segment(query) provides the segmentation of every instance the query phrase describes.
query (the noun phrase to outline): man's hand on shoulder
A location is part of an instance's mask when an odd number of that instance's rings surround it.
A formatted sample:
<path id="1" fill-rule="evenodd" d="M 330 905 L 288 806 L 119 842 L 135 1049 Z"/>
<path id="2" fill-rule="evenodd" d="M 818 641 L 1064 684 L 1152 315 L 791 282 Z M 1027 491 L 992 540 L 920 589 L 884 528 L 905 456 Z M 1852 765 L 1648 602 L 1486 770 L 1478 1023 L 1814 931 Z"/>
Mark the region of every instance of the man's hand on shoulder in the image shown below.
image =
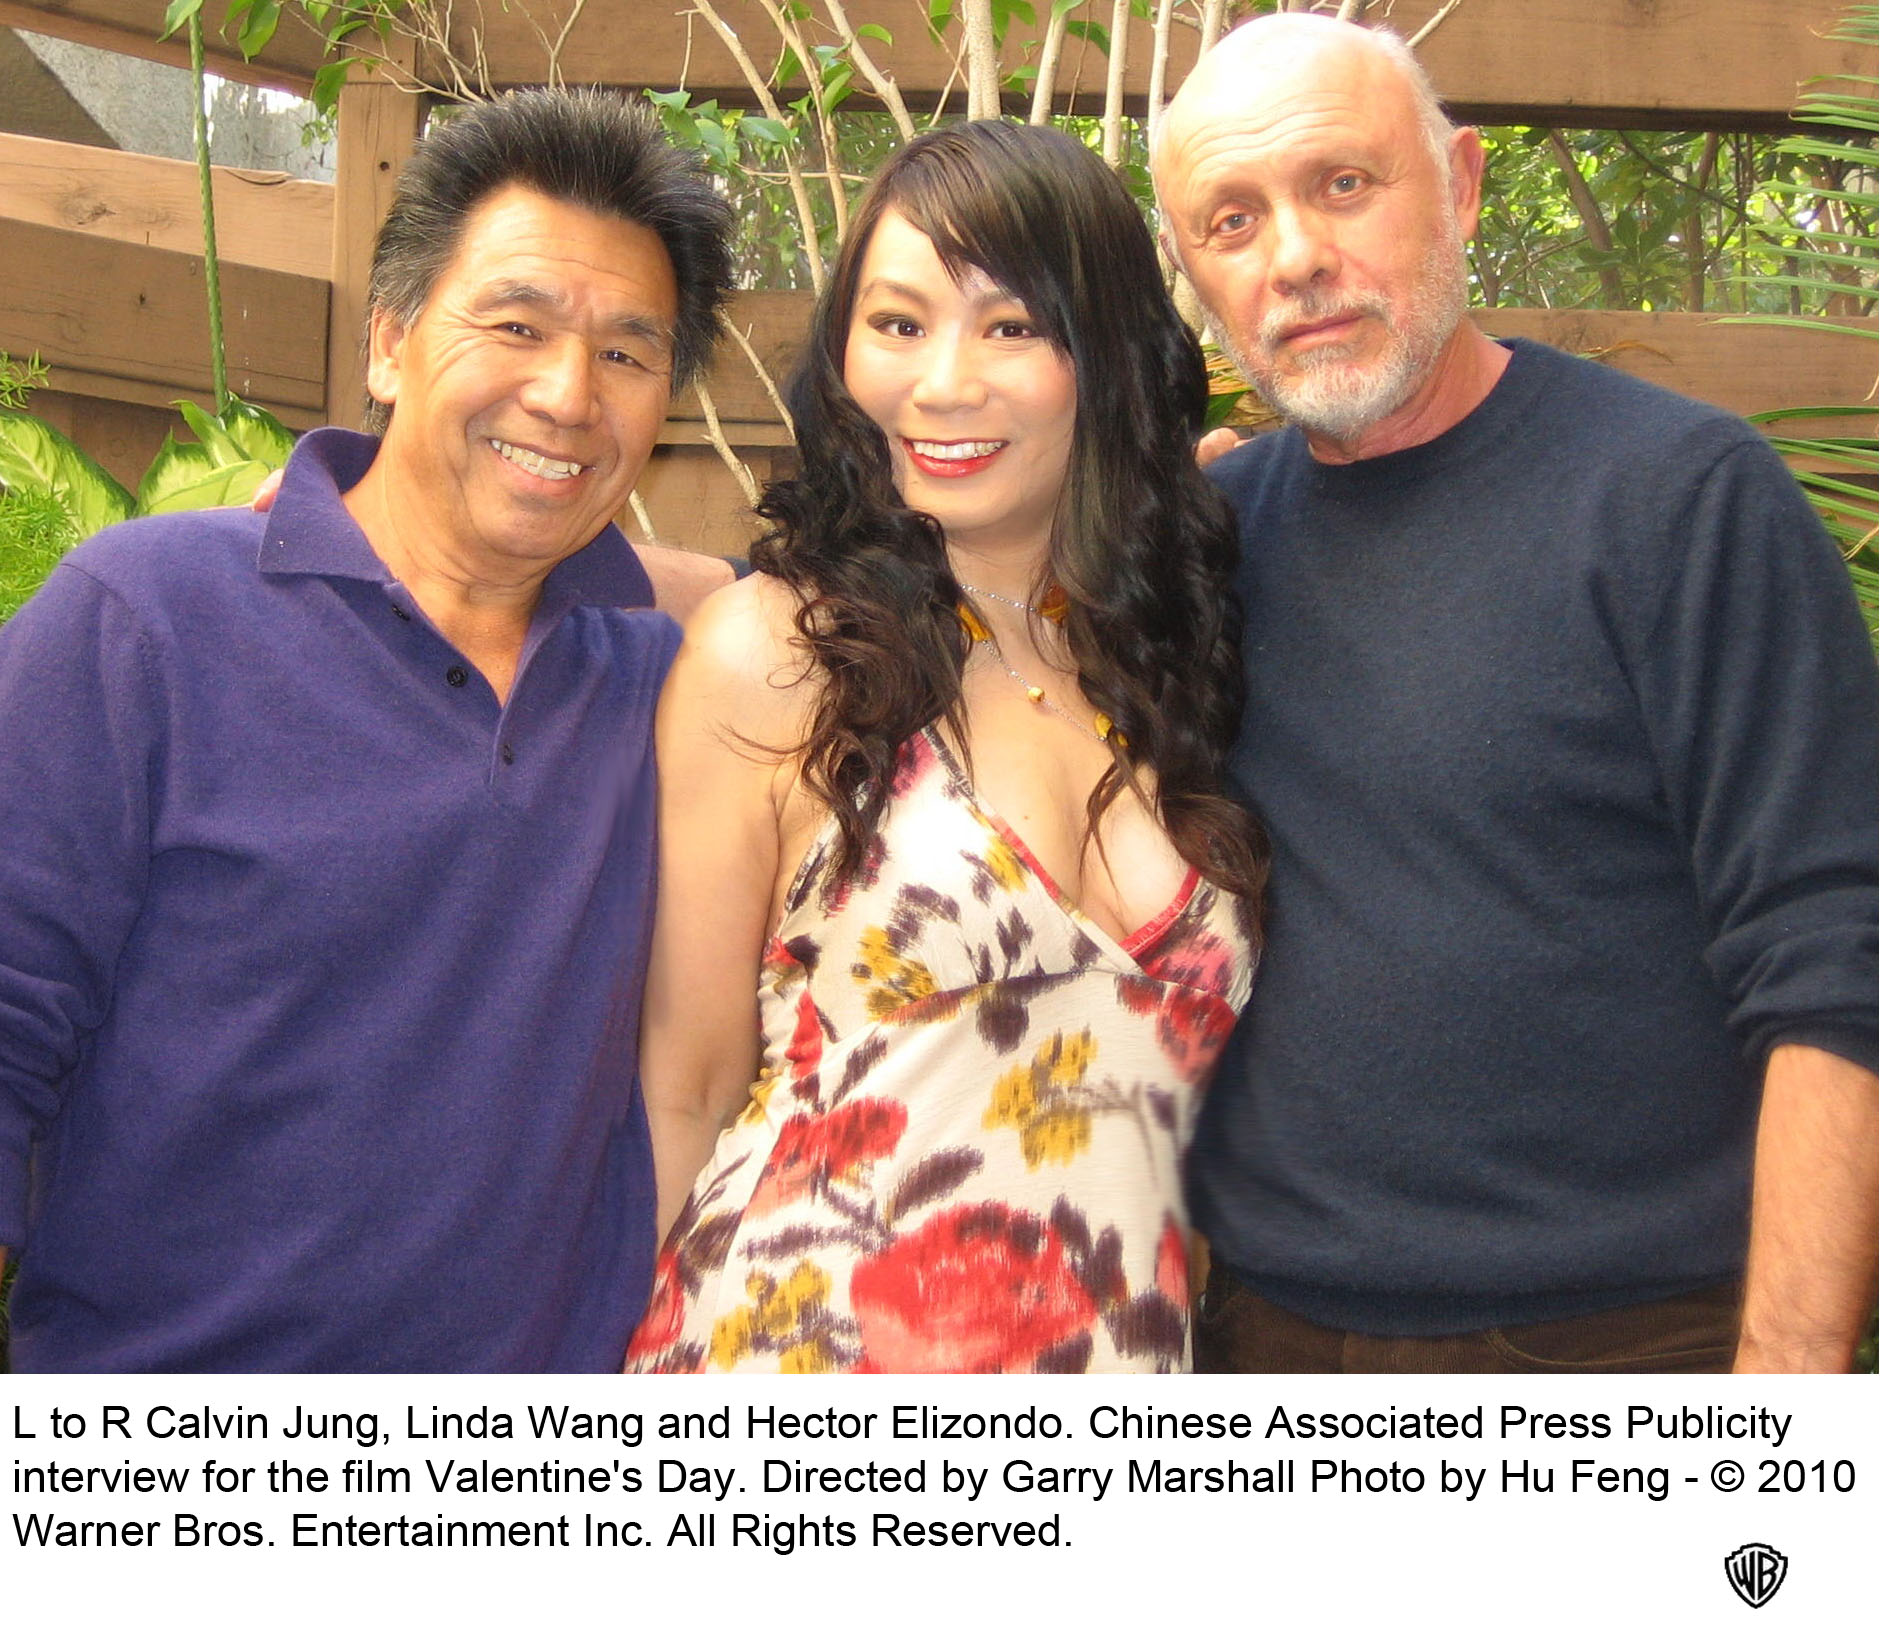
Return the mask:
<path id="1" fill-rule="evenodd" d="M 1231 428 L 1224 426 L 1205 433 L 1196 445 L 1196 461 L 1198 465 L 1205 466 L 1233 451 L 1246 440 Z"/>
<path id="2" fill-rule="evenodd" d="M 735 575 L 730 564 L 717 557 L 651 543 L 635 542 L 634 547 L 652 583 L 657 608 L 684 623 L 696 607 L 714 591 L 733 582 Z"/>

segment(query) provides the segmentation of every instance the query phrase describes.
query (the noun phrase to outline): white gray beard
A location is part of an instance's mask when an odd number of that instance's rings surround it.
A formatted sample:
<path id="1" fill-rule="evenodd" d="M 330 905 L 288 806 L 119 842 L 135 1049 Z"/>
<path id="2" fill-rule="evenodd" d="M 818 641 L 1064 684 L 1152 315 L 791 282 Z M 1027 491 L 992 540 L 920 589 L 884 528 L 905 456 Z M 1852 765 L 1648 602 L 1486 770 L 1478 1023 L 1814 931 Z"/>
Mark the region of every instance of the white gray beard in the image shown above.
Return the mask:
<path id="1" fill-rule="evenodd" d="M 1372 290 L 1312 291 L 1263 324 L 1264 363 L 1255 362 L 1219 317 L 1202 308 L 1211 332 L 1249 385 L 1288 422 L 1337 442 L 1349 442 L 1403 407 L 1427 379 L 1443 348 L 1463 320 L 1467 305 L 1467 266 L 1461 242 L 1443 236 L 1431 249 L 1403 317 L 1396 313 L 1385 295 Z M 1373 316 L 1383 324 L 1387 338 L 1382 356 L 1366 366 L 1350 360 L 1348 346 L 1330 345 L 1304 353 L 1295 372 L 1284 377 L 1271 365 L 1280 330 L 1300 322 L 1355 308 Z"/>

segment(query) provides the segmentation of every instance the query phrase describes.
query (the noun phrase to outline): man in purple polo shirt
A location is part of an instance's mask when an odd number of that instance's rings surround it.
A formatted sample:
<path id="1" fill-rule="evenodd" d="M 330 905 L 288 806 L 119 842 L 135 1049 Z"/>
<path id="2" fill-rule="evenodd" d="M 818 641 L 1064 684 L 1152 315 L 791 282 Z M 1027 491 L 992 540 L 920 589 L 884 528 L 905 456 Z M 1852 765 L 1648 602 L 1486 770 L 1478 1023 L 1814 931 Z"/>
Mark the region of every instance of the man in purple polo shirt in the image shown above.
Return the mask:
<path id="1" fill-rule="evenodd" d="M 595 94 L 525 93 L 444 122 L 413 158 L 374 254 L 368 380 L 383 439 L 327 429 L 299 444 L 270 515 L 231 510 L 133 521 L 78 548 L 0 636 L 0 1243 L 19 1251 L 12 1352 L 18 1370 L 599 1370 L 615 1368 L 645 1298 L 655 1241 L 650 1156 L 634 1076 L 638 1005 L 652 894 L 651 710 L 678 635 L 612 522 L 649 454 L 671 395 L 708 359 L 729 274 L 727 210 L 640 106 Z"/>

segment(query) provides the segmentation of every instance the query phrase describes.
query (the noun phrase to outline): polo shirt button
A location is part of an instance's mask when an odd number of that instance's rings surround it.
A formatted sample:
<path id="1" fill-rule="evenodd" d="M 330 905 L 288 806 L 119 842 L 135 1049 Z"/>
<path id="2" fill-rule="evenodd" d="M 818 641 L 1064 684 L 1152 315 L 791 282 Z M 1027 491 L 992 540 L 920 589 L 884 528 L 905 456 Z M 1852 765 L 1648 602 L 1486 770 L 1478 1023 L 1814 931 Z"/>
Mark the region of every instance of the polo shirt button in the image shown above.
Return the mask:
<path id="1" fill-rule="evenodd" d="M 446 672 L 446 682 L 453 687 L 463 687 L 468 680 L 468 673 L 460 666 L 453 665 Z"/>
<path id="2" fill-rule="evenodd" d="M 404 608 L 395 603 L 391 605 L 392 611 L 397 618 L 408 623 L 411 619 L 410 613 Z"/>
<path id="3" fill-rule="evenodd" d="M 501 759 L 506 766 L 514 763 L 514 753 L 512 748 L 507 742 L 501 746 Z"/>

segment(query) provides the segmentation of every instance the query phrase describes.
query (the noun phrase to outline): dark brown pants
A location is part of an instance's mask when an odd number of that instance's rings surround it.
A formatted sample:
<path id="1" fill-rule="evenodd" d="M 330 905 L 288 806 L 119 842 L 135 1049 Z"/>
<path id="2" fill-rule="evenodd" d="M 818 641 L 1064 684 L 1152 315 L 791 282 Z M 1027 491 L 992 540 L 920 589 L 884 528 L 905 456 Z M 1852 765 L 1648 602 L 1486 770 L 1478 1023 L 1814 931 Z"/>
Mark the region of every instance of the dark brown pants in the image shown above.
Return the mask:
<path id="1" fill-rule="evenodd" d="M 1323 1327 L 1256 1296 L 1218 1264 L 1211 1272 L 1195 1318 L 1195 1370 L 1202 1372 L 1285 1373 L 1511 1373 L 1516 1372 L 1727 1373 L 1735 1357 L 1740 1288 L 1735 1282 L 1653 1302 L 1551 1321 L 1442 1336 L 1374 1336 Z"/>

